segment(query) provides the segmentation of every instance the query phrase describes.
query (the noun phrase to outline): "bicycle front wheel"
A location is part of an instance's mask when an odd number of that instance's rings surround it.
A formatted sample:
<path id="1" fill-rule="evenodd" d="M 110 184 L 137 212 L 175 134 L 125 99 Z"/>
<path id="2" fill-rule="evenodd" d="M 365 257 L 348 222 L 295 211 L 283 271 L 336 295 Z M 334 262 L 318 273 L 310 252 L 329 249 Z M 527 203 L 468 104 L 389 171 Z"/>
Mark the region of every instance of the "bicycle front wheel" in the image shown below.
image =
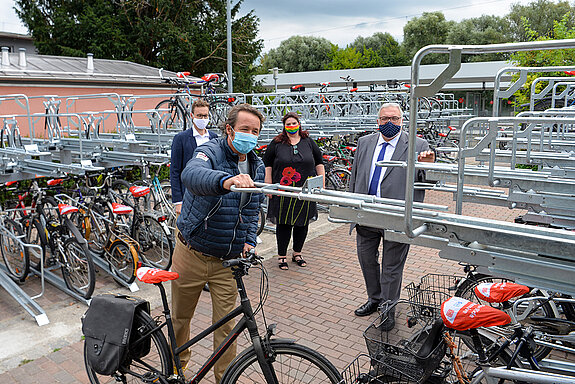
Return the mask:
<path id="1" fill-rule="evenodd" d="M 95 287 L 95 271 L 92 259 L 86 244 L 80 244 L 76 238 L 69 238 L 64 242 L 63 249 L 65 253 L 61 265 L 63 277 L 67 287 L 87 300 L 91 297 Z"/>
<path id="2" fill-rule="evenodd" d="M 339 383 L 342 379 L 340 374 L 330 361 L 318 352 L 301 345 L 282 342 L 272 342 L 270 355 L 268 361 L 276 375 L 278 383 L 312 383 L 316 384 L 327 383 Z M 260 384 L 266 382 L 254 349 L 250 348 L 238 355 L 225 372 L 222 383 L 226 384 L 237 383 L 249 383 Z"/>
<path id="3" fill-rule="evenodd" d="M 84 360 L 85 366 L 90 383 L 95 384 L 116 384 L 120 382 L 128 384 L 134 383 L 151 382 L 155 380 L 144 381 L 142 377 L 162 376 L 166 379 L 172 372 L 173 368 L 171 362 L 169 346 L 164 335 L 161 330 L 157 330 L 152 333 L 145 339 L 140 341 L 141 337 L 156 327 L 156 323 L 149 314 L 142 310 L 138 310 L 135 314 L 129 350 L 125 359 L 121 364 L 120 369 L 112 375 L 108 376 L 97 374 L 89 365 L 86 358 L 86 351 L 87 345 L 84 346 Z M 147 354 L 142 352 L 142 346 L 149 343 L 150 348 Z"/>
<path id="4" fill-rule="evenodd" d="M 29 272 L 29 257 L 27 249 L 22 244 L 12 237 L 6 234 L 2 234 L 0 237 L 0 250 L 5 264 L 11 277 L 18 282 L 24 282 Z M 7 217 L 4 221 L 4 225 L 10 233 L 23 240 L 24 234 L 21 226 L 12 219 Z"/>
<path id="5" fill-rule="evenodd" d="M 106 254 L 112 273 L 120 279 L 128 284 L 130 284 L 135 281 L 138 259 L 137 251 L 132 246 L 121 240 L 114 242 L 110 249 Z"/>

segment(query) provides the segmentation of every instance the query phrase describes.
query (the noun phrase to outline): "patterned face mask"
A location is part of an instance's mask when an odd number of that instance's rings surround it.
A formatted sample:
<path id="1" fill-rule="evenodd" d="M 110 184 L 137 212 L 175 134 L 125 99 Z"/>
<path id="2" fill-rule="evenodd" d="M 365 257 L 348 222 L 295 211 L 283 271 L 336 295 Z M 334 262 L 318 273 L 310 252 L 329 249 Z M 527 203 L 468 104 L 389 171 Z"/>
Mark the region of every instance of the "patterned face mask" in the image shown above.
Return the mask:
<path id="1" fill-rule="evenodd" d="M 290 134 L 294 134 L 298 132 L 300 127 L 299 123 L 298 125 L 292 126 L 287 126 L 287 125 L 283 128 Z"/>
<path id="2" fill-rule="evenodd" d="M 385 124 L 381 125 L 379 125 L 379 130 L 384 136 L 388 138 L 392 138 L 397 135 L 400 131 L 401 130 L 401 126 L 391 123 L 391 121 L 389 121 Z"/>

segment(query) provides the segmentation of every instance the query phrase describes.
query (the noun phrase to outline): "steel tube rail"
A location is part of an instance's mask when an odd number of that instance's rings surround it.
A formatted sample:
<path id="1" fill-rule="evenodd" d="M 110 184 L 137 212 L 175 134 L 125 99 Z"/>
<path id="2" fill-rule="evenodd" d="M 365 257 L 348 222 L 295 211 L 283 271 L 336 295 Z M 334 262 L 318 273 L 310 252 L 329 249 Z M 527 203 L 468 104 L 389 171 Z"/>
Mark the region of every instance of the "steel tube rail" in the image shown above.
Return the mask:
<path id="1" fill-rule="evenodd" d="M 413 185 L 415 177 L 415 149 L 417 122 L 417 98 L 425 96 L 430 96 L 439 91 L 457 72 L 461 66 L 461 54 L 472 54 L 499 53 L 548 49 L 575 48 L 575 39 L 567 39 L 565 40 L 556 40 L 529 42 L 471 46 L 473 45 L 435 45 L 424 47 L 417 52 L 412 60 L 411 71 L 409 134 L 408 165 L 407 172 L 405 202 L 406 206 L 405 225 L 405 233 L 410 237 L 415 237 L 430 229 L 424 225 L 417 228 L 413 228 Z M 419 72 L 422 58 L 431 53 L 449 53 L 449 64 L 430 85 L 419 85 Z"/>

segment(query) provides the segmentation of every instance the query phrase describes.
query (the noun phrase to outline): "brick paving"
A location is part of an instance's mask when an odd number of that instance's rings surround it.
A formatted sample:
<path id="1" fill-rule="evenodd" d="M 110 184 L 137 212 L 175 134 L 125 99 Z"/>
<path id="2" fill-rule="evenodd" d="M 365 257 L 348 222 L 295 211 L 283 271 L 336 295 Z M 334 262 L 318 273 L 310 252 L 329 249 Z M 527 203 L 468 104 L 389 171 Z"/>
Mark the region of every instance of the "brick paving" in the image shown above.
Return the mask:
<path id="1" fill-rule="evenodd" d="M 298 342 L 317 350 L 329 358 L 340 371 L 358 354 L 366 351 L 362 333 L 376 315 L 363 318 L 354 316 L 353 311 L 366 301 L 364 285 L 356 255 L 355 234 L 349 235 L 349 227 L 344 225 L 307 242 L 303 251 L 309 267 L 299 268 L 292 262 L 288 271 L 280 271 L 274 258 L 265 261 L 269 282 L 269 296 L 265 305 L 267 323 L 277 323 L 278 337 L 293 338 Z M 89 383 L 84 370 L 82 353 L 83 341 L 75 341 L 53 352 L 0 374 L 0 383 Z M 461 268 L 456 262 L 440 259 L 435 249 L 412 246 L 404 273 L 404 285 L 417 280 L 426 273 L 461 274 Z M 509 221 L 522 212 L 499 208 L 465 204 L 465 214 L 480 217 L 494 217 Z M 205 328 L 210 323 L 211 309 L 209 295 L 203 293 L 193 323 L 192 332 Z M 258 270 L 254 269 L 245 280 L 253 306 L 258 302 L 260 275 Z M 9 299 L 3 299 L 4 292 L 0 297 L 0 312 L 3 318 L 20 314 L 22 310 Z M 211 340 L 205 340 L 193 348 L 193 361 L 202 362 L 210 355 Z M 429 193 L 425 202 L 454 205 L 446 200 L 446 194 Z M 54 290 L 53 294 L 40 300 L 54 302 L 70 299 Z M 246 339 L 240 336 L 238 351 L 247 345 Z M 31 319 L 22 315 L 23 321 L 28 321 L 31 327 L 35 326 Z M 81 333 L 77 333 L 77 340 L 81 339 Z M 205 382 L 212 380 L 211 374 Z M 155 308 L 154 312 L 158 313 L 160 308 Z M 49 333 L 49 326 L 44 327 Z"/>

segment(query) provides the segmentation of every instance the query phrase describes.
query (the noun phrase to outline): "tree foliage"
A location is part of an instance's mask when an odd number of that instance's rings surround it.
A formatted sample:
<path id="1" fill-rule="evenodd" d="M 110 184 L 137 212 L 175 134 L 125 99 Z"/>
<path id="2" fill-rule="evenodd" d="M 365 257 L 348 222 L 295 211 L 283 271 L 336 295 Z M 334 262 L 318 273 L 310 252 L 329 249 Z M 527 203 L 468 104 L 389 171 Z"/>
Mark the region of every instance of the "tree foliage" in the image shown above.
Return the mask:
<path id="1" fill-rule="evenodd" d="M 281 42 L 277 48 L 271 50 L 263 56 L 261 66 L 266 74 L 267 70 L 276 67 L 283 69 L 284 72 L 296 72 L 324 70 L 330 61 L 330 53 L 332 49 L 332 44 L 327 39 L 323 38 L 308 36 L 299 36 L 295 35 Z"/>
<path id="2" fill-rule="evenodd" d="M 512 41 L 512 34 L 508 22 L 505 17 L 501 17 L 489 15 L 483 15 L 476 18 L 465 19 L 460 22 L 453 25 L 447 36 L 446 44 L 469 45 L 481 45 L 503 43 Z M 483 61 L 502 60 L 508 58 L 501 54 L 484 54 L 482 55 L 463 55 L 464 61 Z"/>
<path id="3" fill-rule="evenodd" d="M 16 13 L 28 28 L 40 54 L 75 56 L 84 56 L 91 52 L 98 58 L 126 60 L 176 71 L 188 71 L 198 76 L 208 72 L 225 72 L 227 63 L 226 30 L 226 0 L 65 0 L 16 0 Z M 238 89 L 249 90 L 256 70 L 253 63 L 263 49 L 263 42 L 257 39 L 259 20 L 253 11 L 242 17 L 237 17 L 242 0 L 238 0 L 232 9 L 232 23 L 234 75 L 234 83 Z"/>
<path id="4" fill-rule="evenodd" d="M 537 0 L 526 5 L 516 4 L 512 5 L 511 10 L 507 17 L 512 34 L 511 41 L 529 41 L 530 37 L 525 27 L 525 20 L 529 26 L 529 30 L 536 32 L 540 36 L 545 36 L 553 33 L 553 29 L 555 21 L 562 21 L 566 13 L 570 12 L 570 15 L 566 22 L 566 27 L 573 27 L 575 24 L 575 5 L 571 6 L 568 1 Z"/>
<path id="5" fill-rule="evenodd" d="M 399 43 L 395 40 L 391 34 L 387 33 L 378 32 L 367 38 L 359 36 L 350 46 L 362 54 L 368 56 L 374 54 L 378 61 L 372 66 L 377 67 L 409 65 L 409 61 Z"/>
<path id="6" fill-rule="evenodd" d="M 512 54 L 511 59 L 517 66 L 533 67 L 556 66 L 575 66 L 575 49 L 560 49 L 557 50 L 520 51 Z M 552 30 L 543 35 L 531 28 L 526 19 L 523 20 L 525 27 L 525 35 L 529 41 L 575 39 L 575 27 L 570 26 L 571 14 L 567 13 L 560 21 L 555 21 L 553 25 Z M 515 100 L 517 105 L 523 105 L 529 103 L 532 82 L 538 77 L 545 76 L 570 76 L 564 72 L 543 72 L 539 73 L 529 73 L 525 84 L 522 89 L 515 93 Z M 541 87 L 536 91 L 541 91 L 544 85 L 544 81 L 537 84 Z M 518 75 L 514 75 L 516 80 Z"/>
<path id="7" fill-rule="evenodd" d="M 404 28 L 404 35 L 403 46 L 408 57 L 413 57 L 421 48 L 429 45 L 446 44 L 448 35 L 450 30 L 455 24 L 455 22 L 446 20 L 442 12 L 424 12 L 421 17 L 416 17 L 408 21 Z M 421 62 L 424 64 L 443 62 L 447 62 L 447 55 L 430 54 L 425 56 Z"/>

